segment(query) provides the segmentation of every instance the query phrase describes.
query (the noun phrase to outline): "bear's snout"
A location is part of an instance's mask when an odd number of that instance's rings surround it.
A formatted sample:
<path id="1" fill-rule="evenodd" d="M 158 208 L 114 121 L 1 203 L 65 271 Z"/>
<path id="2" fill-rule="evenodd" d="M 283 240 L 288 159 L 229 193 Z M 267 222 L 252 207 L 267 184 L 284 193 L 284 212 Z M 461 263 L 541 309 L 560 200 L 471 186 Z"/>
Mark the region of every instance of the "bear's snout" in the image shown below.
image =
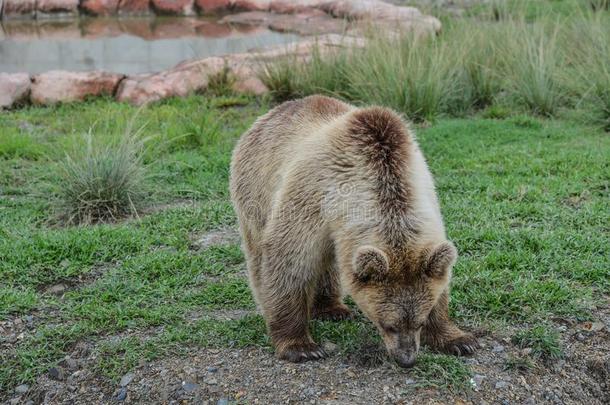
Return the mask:
<path id="1" fill-rule="evenodd" d="M 418 332 L 396 336 L 391 343 L 386 340 L 386 347 L 389 354 L 399 366 L 406 368 L 413 367 L 416 362 L 416 360 L 419 348 L 419 330 Z"/>
<path id="2" fill-rule="evenodd" d="M 410 368 L 414 366 L 416 362 L 417 355 L 417 351 L 397 350 L 391 353 L 390 353 L 396 363 L 401 367 L 406 368 Z"/>

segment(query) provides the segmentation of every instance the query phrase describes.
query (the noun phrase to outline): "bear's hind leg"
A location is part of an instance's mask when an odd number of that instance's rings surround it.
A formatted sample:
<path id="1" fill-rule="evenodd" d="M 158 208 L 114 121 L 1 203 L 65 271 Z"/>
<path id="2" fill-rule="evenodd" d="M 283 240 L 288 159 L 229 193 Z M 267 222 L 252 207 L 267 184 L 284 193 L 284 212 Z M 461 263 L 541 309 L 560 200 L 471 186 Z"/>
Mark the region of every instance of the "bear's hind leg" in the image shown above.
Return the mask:
<path id="1" fill-rule="evenodd" d="M 440 297 L 438 302 L 429 315 L 428 322 L 424 327 L 421 337 L 424 343 L 434 349 L 442 352 L 459 356 L 473 354 L 479 346 L 479 344 L 475 336 L 460 329 L 453 323 L 449 317 L 448 310 L 448 291 L 445 291 Z"/>

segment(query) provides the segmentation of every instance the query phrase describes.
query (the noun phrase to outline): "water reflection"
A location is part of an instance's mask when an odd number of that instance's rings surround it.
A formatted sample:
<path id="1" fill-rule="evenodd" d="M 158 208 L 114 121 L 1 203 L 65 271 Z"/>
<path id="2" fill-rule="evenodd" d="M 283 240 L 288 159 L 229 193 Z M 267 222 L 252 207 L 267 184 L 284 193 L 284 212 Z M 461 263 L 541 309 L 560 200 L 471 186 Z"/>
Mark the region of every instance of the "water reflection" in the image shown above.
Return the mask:
<path id="1" fill-rule="evenodd" d="M 183 60 L 232 53 L 245 52 L 252 48 L 292 42 L 297 39 L 297 35 L 273 32 L 266 28 L 254 26 L 221 24 L 209 19 L 195 18 L 136 18 L 114 19 L 96 18 L 61 21 L 2 21 L 0 33 L 0 72 L 27 72 L 33 74 L 56 69 L 76 71 L 101 70 L 130 74 L 154 72 L 172 67 Z"/>

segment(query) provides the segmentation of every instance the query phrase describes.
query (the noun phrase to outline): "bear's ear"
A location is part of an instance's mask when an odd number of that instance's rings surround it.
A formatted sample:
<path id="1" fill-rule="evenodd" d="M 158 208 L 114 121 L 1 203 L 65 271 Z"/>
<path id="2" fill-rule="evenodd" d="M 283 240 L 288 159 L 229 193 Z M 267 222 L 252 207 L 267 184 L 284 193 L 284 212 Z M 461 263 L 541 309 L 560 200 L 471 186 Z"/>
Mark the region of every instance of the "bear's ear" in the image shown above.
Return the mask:
<path id="1" fill-rule="evenodd" d="M 376 280 L 382 279 L 384 275 L 388 273 L 389 269 L 389 264 L 388 259 L 385 253 L 379 249 L 372 246 L 364 246 L 357 249 L 355 257 L 354 268 L 357 279 L 362 282 L 367 282 L 372 280 Z"/>
<path id="2" fill-rule="evenodd" d="M 457 259 L 458 253 L 454 245 L 450 242 L 446 241 L 434 247 L 433 250 L 428 253 L 424 261 L 424 271 L 428 276 L 436 278 L 442 278 L 446 276 Z"/>

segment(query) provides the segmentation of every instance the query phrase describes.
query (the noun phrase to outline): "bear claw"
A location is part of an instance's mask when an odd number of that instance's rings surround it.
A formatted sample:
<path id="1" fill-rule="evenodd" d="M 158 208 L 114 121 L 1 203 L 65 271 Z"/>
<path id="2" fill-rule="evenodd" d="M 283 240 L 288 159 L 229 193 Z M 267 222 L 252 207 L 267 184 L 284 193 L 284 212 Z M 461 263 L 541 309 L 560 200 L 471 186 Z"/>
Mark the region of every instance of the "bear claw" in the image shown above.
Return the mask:
<path id="1" fill-rule="evenodd" d="M 301 344 L 293 345 L 288 347 L 278 354 L 279 358 L 290 362 L 297 363 L 308 361 L 321 359 L 327 356 L 327 353 L 317 344 L 312 343 L 310 344 Z"/>
<path id="2" fill-rule="evenodd" d="M 444 345 L 443 351 L 456 356 L 461 356 L 472 355 L 480 346 L 477 340 L 473 335 L 469 334 L 465 334 L 448 342 Z"/>

